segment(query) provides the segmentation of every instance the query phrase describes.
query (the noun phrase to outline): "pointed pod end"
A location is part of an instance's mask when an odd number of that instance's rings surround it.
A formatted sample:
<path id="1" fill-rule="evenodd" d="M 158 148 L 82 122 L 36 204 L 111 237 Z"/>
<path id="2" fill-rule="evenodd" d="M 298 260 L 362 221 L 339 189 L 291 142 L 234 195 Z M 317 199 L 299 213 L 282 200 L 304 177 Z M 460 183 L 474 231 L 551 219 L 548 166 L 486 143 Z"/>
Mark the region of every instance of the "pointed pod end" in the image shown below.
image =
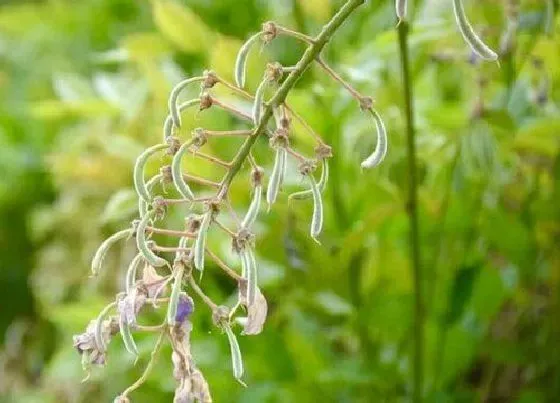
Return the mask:
<path id="1" fill-rule="evenodd" d="M 319 245 L 322 245 L 322 243 L 318 240 L 316 236 L 311 236 L 311 237 L 313 240 L 314 241 Z"/>

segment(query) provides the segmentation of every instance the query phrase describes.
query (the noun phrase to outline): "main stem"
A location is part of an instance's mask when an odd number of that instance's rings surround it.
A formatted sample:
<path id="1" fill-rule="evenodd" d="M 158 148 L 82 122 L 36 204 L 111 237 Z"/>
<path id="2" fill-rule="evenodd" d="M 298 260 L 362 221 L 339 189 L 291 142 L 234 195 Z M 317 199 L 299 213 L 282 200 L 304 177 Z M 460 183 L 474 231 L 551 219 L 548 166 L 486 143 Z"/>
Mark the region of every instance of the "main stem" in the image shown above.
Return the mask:
<path id="1" fill-rule="evenodd" d="M 289 92 L 293 87 L 309 66 L 319 55 L 332 36 L 336 31 L 355 9 L 364 3 L 366 0 L 348 0 L 344 5 L 323 28 L 319 35 L 314 39 L 314 43 L 308 47 L 295 67 L 268 103 L 265 109 L 260 122 L 251 135 L 244 143 L 232 162 L 229 170 L 223 179 L 218 196 L 219 200 L 227 194 L 228 187 L 248 156 L 252 147 L 259 136 L 265 132 L 268 122 L 273 115 L 273 109 L 284 103 Z"/>
<path id="2" fill-rule="evenodd" d="M 417 169 L 414 118 L 413 113 L 413 98 L 409 64 L 408 39 L 409 24 L 403 21 L 398 28 L 399 46 L 401 61 L 401 67 L 404 90 L 404 97 L 406 117 L 408 174 L 409 178 L 407 208 L 410 224 L 410 238 L 412 269 L 413 273 L 415 314 L 414 315 L 414 368 L 413 401 L 417 403 L 422 402 L 423 386 L 423 360 L 424 330 L 423 281 L 420 251 L 418 213 L 418 196 Z"/>

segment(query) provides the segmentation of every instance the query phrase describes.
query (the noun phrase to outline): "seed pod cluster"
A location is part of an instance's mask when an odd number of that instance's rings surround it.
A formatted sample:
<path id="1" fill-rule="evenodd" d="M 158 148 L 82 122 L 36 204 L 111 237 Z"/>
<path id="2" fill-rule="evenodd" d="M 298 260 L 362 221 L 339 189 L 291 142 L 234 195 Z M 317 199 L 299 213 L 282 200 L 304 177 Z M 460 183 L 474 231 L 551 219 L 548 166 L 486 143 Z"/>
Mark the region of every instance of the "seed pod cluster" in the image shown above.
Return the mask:
<path id="1" fill-rule="evenodd" d="M 269 63 L 253 97 L 245 91 L 248 55 L 259 39 L 266 45 L 279 35 L 287 35 L 302 41 L 308 46 L 317 46 L 314 38 L 282 27 L 269 21 L 241 47 L 237 56 L 234 73 L 236 85 L 230 84 L 209 69 L 201 76 L 182 80 L 171 91 L 168 102 L 168 114 L 163 125 L 163 141 L 144 150 L 135 161 L 133 180 L 138 199 L 138 218 L 131 228 L 118 232 L 102 242 L 92 261 L 92 273 L 97 274 L 110 247 L 122 238 L 135 237 L 137 253 L 127 267 L 123 294 L 119 294 L 116 302 L 107 306 L 79 341 L 92 336 L 97 350 L 81 355 L 85 364 L 104 361 L 109 334 L 121 334 L 126 350 L 137 357 L 138 351 L 132 332 L 159 330 L 157 326 L 140 326 L 135 318 L 146 301 L 167 303 L 167 311 L 155 352 L 163 339 L 169 338 L 173 347 L 173 364 L 183 385 L 176 390 L 176 397 L 190 401 L 195 396 L 209 396 L 206 383 L 192 362 L 190 355 L 189 334 L 192 327 L 189 318 L 194 306 L 185 285 L 212 309 L 214 323 L 226 333 L 230 349 L 234 377 L 243 384 L 243 363 L 239 346 L 231 324 L 241 320 L 245 324 L 242 334 L 253 335 L 261 332 L 267 315 L 267 301 L 258 286 L 259 276 L 256 251 L 252 230 L 259 214 L 264 191 L 269 210 L 276 201 L 285 179 L 289 156 L 300 163 L 300 171 L 309 184 L 308 189 L 292 194 L 289 200 L 313 198 L 313 212 L 310 225 L 310 236 L 317 242 L 323 228 L 323 193 L 328 182 L 331 149 L 285 101 L 286 96 L 281 94 L 282 87 L 300 75 L 311 64 L 303 59 L 294 66 L 284 67 L 278 62 Z M 194 130 L 190 139 L 182 139 L 182 112 L 197 105 L 203 111 L 215 106 L 247 122 L 250 128 L 220 131 L 199 128 Z M 215 303 L 202 290 L 202 276 L 196 281 L 192 268 L 204 273 L 206 255 L 238 284 L 238 302 L 232 309 Z M 251 201 L 244 216 L 240 220 L 228 196 L 229 188 L 238 172 L 248 162 L 251 167 Z M 213 226 L 232 237 L 232 247 L 239 256 L 241 268 L 231 268 L 212 251 L 207 241 L 208 233 Z M 372 108 L 373 99 L 359 95 L 360 107 L 371 112 L 377 127 L 377 146 L 372 155 L 362 163 L 363 168 L 378 165 L 386 154 L 387 144 L 385 129 L 380 117 Z M 245 136 L 245 140 L 231 162 L 226 162 L 211 153 L 199 152 L 200 148 L 225 136 Z M 220 181 L 184 172 L 192 167 L 181 163 L 188 151 L 228 171 Z M 290 146 L 292 117 L 313 137 L 316 146 L 314 158 L 309 158 Z M 264 170 L 258 166 L 250 150 L 258 136 L 267 137 L 274 156 L 273 167 L 267 175 L 266 192 Z M 235 93 L 253 101 L 251 115 L 221 101 L 212 90 L 216 84 L 224 85 Z M 159 228 L 170 208 L 183 205 L 186 222 L 184 230 Z M 145 167 L 150 159 L 160 153 L 166 160 L 159 173 L 145 181 Z M 179 99 L 184 90 L 193 83 L 200 83 L 200 97 L 180 103 Z M 193 183 L 217 190 L 208 197 L 203 188 L 197 198 L 188 184 Z M 406 12 L 406 1 L 397 1 L 397 14 L 403 20 Z M 226 223 L 218 217 L 224 205 L 233 219 Z M 157 245 L 152 236 L 159 241 L 160 237 L 176 237 L 173 245 L 163 242 Z M 165 185 L 172 183 L 180 196 L 168 196 Z M 313 173 L 319 161 L 323 167 L 317 183 Z M 116 303 L 119 318 L 107 316 Z M 276 94 L 266 101 L 266 91 L 278 88 Z M 246 307 L 246 317 L 239 318 L 238 306 Z M 137 275 L 138 267 L 145 264 L 141 279 Z M 126 401 L 128 388 L 118 399 Z M 355 97 L 358 92 L 344 85 Z M 273 115 L 276 122 L 275 131 L 270 119 Z M 286 81 L 281 81 L 286 73 L 290 74 Z M 202 389 L 196 395 L 195 385 Z"/>

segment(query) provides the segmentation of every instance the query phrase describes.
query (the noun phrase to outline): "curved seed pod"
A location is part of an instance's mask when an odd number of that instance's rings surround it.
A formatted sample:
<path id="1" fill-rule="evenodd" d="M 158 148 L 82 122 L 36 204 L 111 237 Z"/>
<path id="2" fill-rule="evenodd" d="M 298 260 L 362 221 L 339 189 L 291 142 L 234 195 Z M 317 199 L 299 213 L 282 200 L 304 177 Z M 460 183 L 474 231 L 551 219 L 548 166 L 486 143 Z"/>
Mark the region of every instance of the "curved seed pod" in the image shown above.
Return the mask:
<path id="1" fill-rule="evenodd" d="M 204 80 L 204 77 L 195 77 L 193 78 L 186 79 L 180 82 L 172 89 L 168 102 L 168 106 L 171 118 L 173 123 L 175 127 L 180 128 L 181 126 L 181 120 L 180 111 L 177 105 L 177 100 L 179 96 L 181 91 L 187 86 L 192 83 Z"/>
<path id="2" fill-rule="evenodd" d="M 172 116 L 168 115 L 165 120 L 163 127 L 163 142 L 165 143 L 169 137 L 173 135 L 173 129 L 174 125 Z M 186 101 L 179 105 L 178 110 L 179 110 L 179 114 L 188 108 L 199 104 L 201 100 L 197 99 L 193 99 Z"/>
<path id="3" fill-rule="evenodd" d="M 498 55 L 483 42 L 474 31 L 474 30 L 468 20 L 461 0 L 453 0 L 453 6 L 457 24 L 462 35 L 467 43 L 476 54 L 484 60 L 495 61 L 498 59 Z"/>
<path id="4" fill-rule="evenodd" d="M 204 266 L 205 247 L 206 241 L 206 237 L 212 216 L 212 212 L 210 210 L 204 214 L 195 242 L 194 249 L 194 264 L 196 269 L 203 272 Z"/>
<path id="5" fill-rule="evenodd" d="M 169 264 L 166 260 L 154 254 L 152 250 L 148 247 L 147 243 L 145 230 L 148 224 L 152 220 L 153 210 L 147 214 L 143 218 L 138 225 L 137 230 L 136 236 L 137 246 L 139 251 L 149 264 L 155 267 L 159 267 Z"/>
<path id="6" fill-rule="evenodd" d="M 137 159 L 134 168 L 134 172 L 133 176 L 135 189 L 138 194 L 146 203 L 150 203 L 151 197 L 146 185 L 144 181 L 144 168 L 147 161 L 149 157 L 158 151 L 162 150 L 169 147 L 167 144 L 159 144 L 146 149 Z"/>
<path id="7" fill-rule="evenodd" d="M 276 150 L 275 160 L 272 173 L 268 184 L 267 191 L 267 195 L 268 211 L 275 201 L 281 185 L 285 168 L 286 150 L 279 146 Z"/>
<path id="8" fill-rule="evenodd" d="M 167 315 L 167 321 L 168 325 L 173 326 L 176 324 L 176 319 L 177 309 L 181 288 L 184 270 L 183 264 L 178 264 L 174 278 L 174 281 L 172 289 L 168 306 Z"/>
<path id="9" fill-rule="evenodd" d="M 233 372 L 235 379 L 243 385 L 246 386 L 244 382 L 241 379 L 243 375 L 243 363 L 239 345 L 235 336 L 229 324 L 224 325 L 224 330 L 227 335 L 230 348 L 232 363 Z"/>
<path id="10" fill-rule="evenodd" d="M 187 184 L 183 177 L 181 169 L 181 162 L 183 157 L 185 153 L 193 142 L 192 139 L 183 144 L 176 153 L 173 158 L 171 168 L 173 180 L 175 186 L 179 192 L 184 198 L 192 201 L 195 197 L 189 186 Z"/>
<path id="11" fill-rule="evenodd" d="M 100 313 L 96 321 L 94 331 L 94 339 L 98 350 L 102 352 L 106 351 L 106 347 L 103 336 L 103 323 L 109 311 L 113 308 L 115 304 L 111 303 L 104 308 Z"/>
<path id="12" fill-rule="evenodd" d="M 257 293 L 257 287 L 258 275 L 256 261 L 253 249 L 247 246 L 247 253 L 246 257 L 247 261 L 246 273 L 247 285 L 247 305 L 251 306 L 255 301 Z"/>
<path id="13" fill-rule="evenodd" d="M 383 122 L 381 118 L 377 112 L 373 109 L 369 109 L 369 111 L 372 115 L 374 119 L 376 125 L 377 137 L 377 144 L 375 148 L 373 153 L 366 159 L 361 163 L 361 167 L 365 169 L 368 168 L 372 168 L 380 164 L 383 160 L 387 152 L 387 135 L 385 127 Z"/>
<path id="14" fill-rule="evenodd" d="M 147 214 L 149 206 L 149 204 L 145 202 L 142 198 L 139 198 L 138 205 L 140 218 L 142 218 Z M 152 189 L 154 185 L 160 181 L 163 177 L 163 175 L 162 174 L 158 174 L 153 177 L 147 182 L 146 183 L 146 188 L 150 194 Z"/>
<path id="15" fill-rule="evenodd" d="M 143 255 L 139 252 L 133 259 L 130 263 L 127 270 L 125 280 L 125 286 L 126 294 L 128 294 L 134 289 L 136 278 L 137 269 L 143 259 Z"/>
<path id="16" fill-rule="evenodd" d="M 129 324 L 125 321 L 124 315 L 119 315 L 119 330 L 124 344 L 127 351 L 132 354 L 136 357 L 139 355 L 137 347 L 132 336 Z"/>
<path id="17" fill-rule="evenodd" d="M 264 102 L 264 95 L 265 91 L 268 86 L 269 82 L 265 77 L 260 83 L 256 91 L 252 111 L 252 116 L 254 125 L 259 125 L 261 119 Z"/>
<path id="18" fill-rule="evenodd" d="M 99 247 L 94 256 L 92 260 L 91 268 L 92 276 L 96 276 L 99 272 L 101 268 L 104 259 L 109 249 L 113 244 L 122 239 L 130 237 L 134 231 L 131 227 L 128 229 L 122 230 L 112 235 L 104 241 L 102 243 Z"/>
<path id="19" fill-rule="evenodd" d="M 257 217 L 259 212 L 261 201 L 262 185 L 258 183 L 255 187 L 253 191 L 253 198 L 250 205 L 248 210 L 241 224 L 241 228 L 250 229 Z"/>
<path id="20" fill-rule="evenodd" d="M 243 89 L 245 84 L 246 78 L 246 64 L 248 55 L 251 48 L 255 41 L 256 41 L 261 37 L 261 32 L 259 32 L 250 37 L 242 46 L 238 52 L 235 64 L 235 78 L 237 86 Z"/>
<path id="21" fill-rule="evenodd" d="M 396 4 L 395 5 L 397 18 L 398 16 L 399 23 L 406 20 L 407 12 L 407 0 L 396 0 Z"/>
<path id="22" fill-rule="evenodd" d="M 312 175 L 309 175 L 310 184 L 313 195 L 313 203 L 314 201 L 313 209 L 313 213 L 310 232 L 311 237 L 318 243 L 320 242 L 317 239 L 317 238 L 321 232 L 323 223 L 323 206 L 321 194 L 314 178 Z"/>
<path id="23" fill-rule="evenodd" d="M 329 175 L 329 165 L 327 159 L 322 159 L 322 170 L 319 182 L 317 184 L 320 192 L 323 193 L 326 187 L 328 181 Z M 307 190 L 294 193 L 289 196 L 289 200 L 304 200 L 309 198 L 313 196 L 313 193 L 311 189 Z"/>

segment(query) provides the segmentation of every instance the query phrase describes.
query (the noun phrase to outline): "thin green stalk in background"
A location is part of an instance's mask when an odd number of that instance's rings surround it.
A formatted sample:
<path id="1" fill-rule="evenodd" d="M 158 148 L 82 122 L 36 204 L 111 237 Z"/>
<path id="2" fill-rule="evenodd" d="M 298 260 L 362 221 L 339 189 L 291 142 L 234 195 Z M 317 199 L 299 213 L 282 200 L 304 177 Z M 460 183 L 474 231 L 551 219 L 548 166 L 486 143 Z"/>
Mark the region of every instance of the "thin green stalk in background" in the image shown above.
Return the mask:
<path id="1" fill-rule="evenodd" d="M 408 173 L 408 193 L 407 208 L 410 224 L 410 241 L 414 288 L 414 362 L 413 401 L 417 403 L 422 401 L 424 356 L 423 352 L 424 338 L 423 276 L 420 253 L 417 193 L 418 189 L 417 181 L 415 131 L 413 115 L 413 102 L 412 85 L 409 66 L 408 39 L 409 24 L 403 21 L 398 25 L 399 49 L 401 60 L 401 67 L 403 82 L 406 119 L 407 147 Z"/>

